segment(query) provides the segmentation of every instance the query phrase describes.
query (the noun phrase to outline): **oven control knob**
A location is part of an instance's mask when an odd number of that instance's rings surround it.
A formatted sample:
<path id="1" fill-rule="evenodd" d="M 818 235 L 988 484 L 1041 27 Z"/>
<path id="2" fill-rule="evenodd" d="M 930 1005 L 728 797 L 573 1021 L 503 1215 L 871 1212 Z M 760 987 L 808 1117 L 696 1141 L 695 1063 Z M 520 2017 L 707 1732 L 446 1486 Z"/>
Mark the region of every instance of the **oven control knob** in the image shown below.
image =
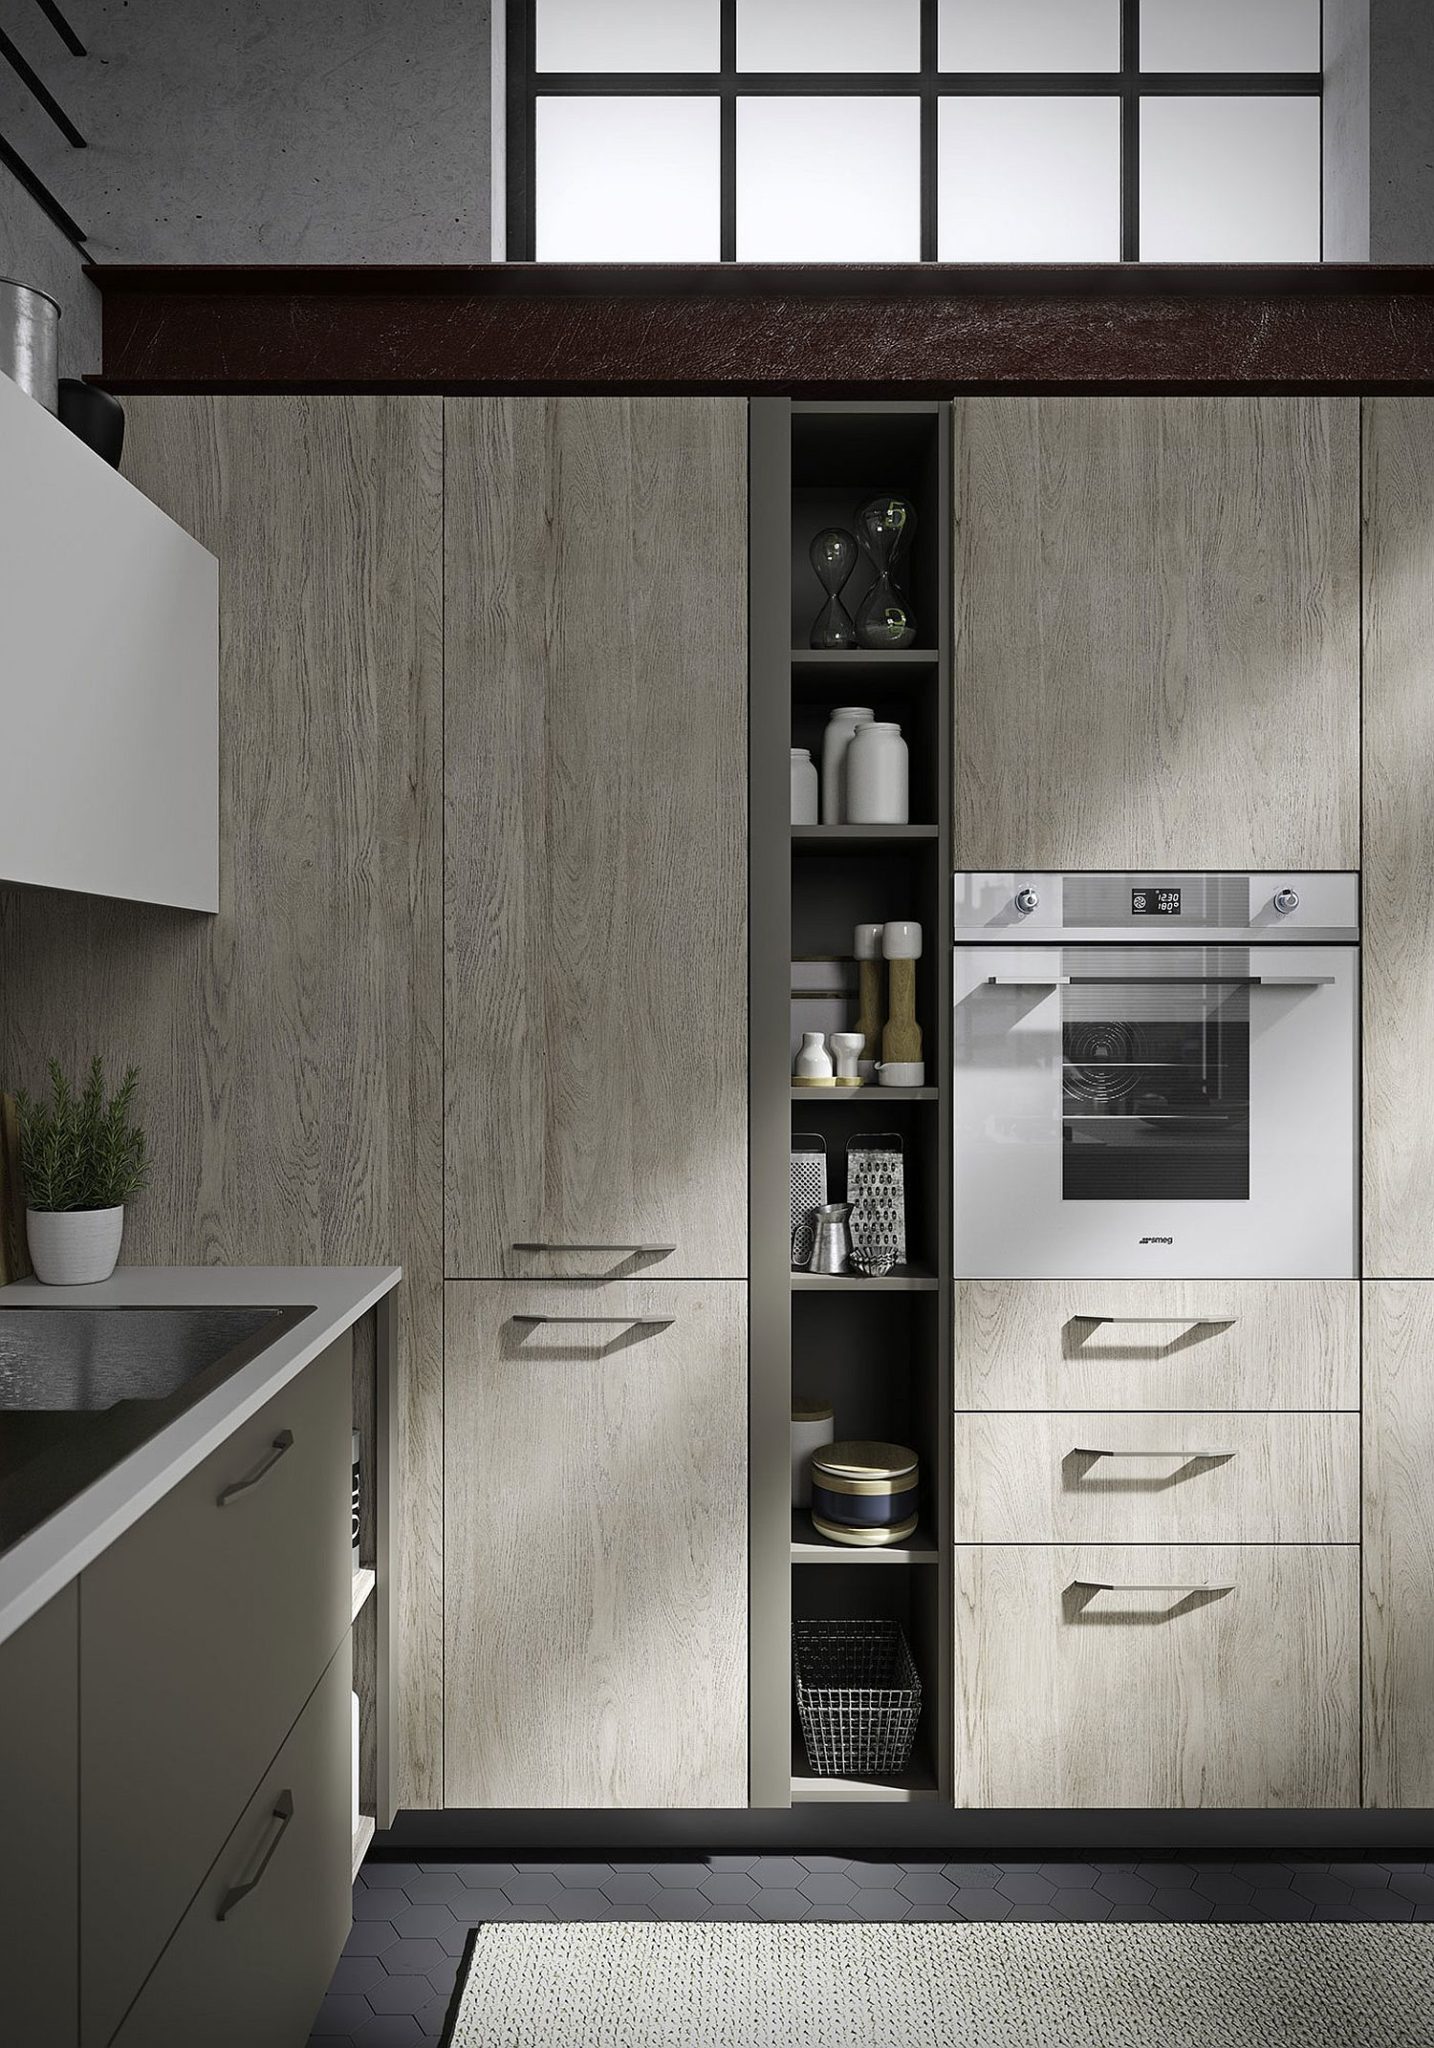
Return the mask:
<path id="1" fill-rule="evenodd" d="M 1287 914 L 1298 908 L 1300 900 L 1298 893 L 1294 888 L 1286 886 L 1278 890 L 1273 897 L 1273 906 L 1279 914 Z"/>
<path id="2" fill-rule="evenodd" d="M 1029 885 L 1019 890 L 1014 898 L 1016 907 L 1022 914 L 1028 914 L 1038 907 L 1040 898 L 1037 891 Z"/>

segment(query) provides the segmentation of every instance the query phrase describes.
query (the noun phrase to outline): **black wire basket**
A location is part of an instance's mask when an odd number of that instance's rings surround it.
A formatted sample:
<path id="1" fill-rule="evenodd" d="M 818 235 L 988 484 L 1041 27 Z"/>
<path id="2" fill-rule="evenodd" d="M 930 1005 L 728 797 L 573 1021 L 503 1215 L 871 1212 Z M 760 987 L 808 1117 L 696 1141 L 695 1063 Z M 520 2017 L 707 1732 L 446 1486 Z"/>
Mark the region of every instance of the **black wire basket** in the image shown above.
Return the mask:
<path id="1" fill-rule="evenodd" d="M 846 1777 L 900 1773 L 908 1764 L 921 1712 L 922 1685 L 901 1625 L 889 1620 L 798 1620 L 794 1622 L 794 1665 L 797 1705 L 809 1766 L 814 1774 Z"/>

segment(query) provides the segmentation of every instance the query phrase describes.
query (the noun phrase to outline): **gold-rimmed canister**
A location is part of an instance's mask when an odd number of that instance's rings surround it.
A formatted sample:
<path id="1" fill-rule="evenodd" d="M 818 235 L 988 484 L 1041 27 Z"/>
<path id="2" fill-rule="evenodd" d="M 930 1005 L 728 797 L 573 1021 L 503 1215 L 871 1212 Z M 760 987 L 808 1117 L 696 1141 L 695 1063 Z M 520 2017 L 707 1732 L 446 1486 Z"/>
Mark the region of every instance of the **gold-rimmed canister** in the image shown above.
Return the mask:
<path id="1" fill-rule="evenodd" d="M 815 1529 L 830 1540 L 854 1546 L 878 1546 L 903 1541 L 917 1529 L 919 1499 L 919 1461 L 916 1452 L 905 1446 L 879 1441 L 851 1440 L 838 1442 L 813 1453 L 811 1461 L 811 1512 Z"/>

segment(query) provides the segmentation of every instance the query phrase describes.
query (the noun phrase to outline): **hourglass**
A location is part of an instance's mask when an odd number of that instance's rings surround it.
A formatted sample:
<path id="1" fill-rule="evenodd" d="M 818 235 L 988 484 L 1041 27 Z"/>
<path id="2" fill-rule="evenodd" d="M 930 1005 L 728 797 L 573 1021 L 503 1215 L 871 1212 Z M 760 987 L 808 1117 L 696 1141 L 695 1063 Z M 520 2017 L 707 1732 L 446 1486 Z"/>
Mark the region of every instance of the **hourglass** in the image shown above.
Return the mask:
<path id="1" fill-rule="evenodd" d="M 904 559 L 916 525 L 914 506 L 897 496 L 883 496 L 863 505 L 857 517 L 859 543 L 874 565 L 877 577 L 859 606 L 854 624 L 859 645 L 873 649 L 910 647 L 915 638 L 915 620 L 894 579 L 896 567 Z"/>
<path id="2" fill-rule="evenodd" d="M 810 633 L 810 646 L 818 650 L 851 649 L 857 645 L 856 627 L 839 594 L 853 572 L 858 553 L 856 539 L 846 530 L 833 528 L 820 531 L 812 541 L 809 553 L 812 566 L 827 595 L 827 600 L 814 621 Z"/>

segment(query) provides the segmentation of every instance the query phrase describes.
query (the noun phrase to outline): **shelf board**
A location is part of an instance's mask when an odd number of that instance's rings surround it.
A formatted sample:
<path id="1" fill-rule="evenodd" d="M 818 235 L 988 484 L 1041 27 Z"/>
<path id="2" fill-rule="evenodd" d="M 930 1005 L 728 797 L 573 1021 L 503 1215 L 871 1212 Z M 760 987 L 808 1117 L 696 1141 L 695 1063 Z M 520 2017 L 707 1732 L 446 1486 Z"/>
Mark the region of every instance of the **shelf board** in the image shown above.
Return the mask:
<path id="1" fill-rule="evenodd" d="M 374 1838 L 376 1830 L 376 1822 L 372 1816 L 361 1814 L 352 1838 L 352 1878 L 356 1881 L 364 1858 Z"/>
<path id="2" fill-rule="evenodd" d="M 856 1274 L 829 1275 L 797 1270 L 790 1272 L 793 1291 L 920 1291 L 935 1292 L 941 1285 L 938 1276 L 923 1266 L 907 1264 L 882 1277 L 869 1278 Z M 841 1091 L 810 1091 L 824 1096 Z"/>
<path id="3" fill-rule="evenodd" d="M 369 1567 L 361 1567 L 353 1572 L 352 1589 L 351 1622 L 356 1621 L 360 1612 L 376 1588 L 376 1571 Z"/>
<path id="4" fill-rule="evenodd" d="M 814 1104 L 826 1107 L 839 1103 L 844 1104 L 940 1100 L 940 1090 L 934 1086 L 906 1087 L 884 1087 L 874 1084 L 867 1084 L 860 1088 L 814 1088 L 791 1085 L 790 1092 L 792 1102 L 810 1106 Z"/>
<path id="5" fill-rule="evenodd" d="M 937 1799 L 938 1792 L 928 1769 L 919 1757 L 901 1774 L 856 1778 L 818 1776 L 811 1773 L 799 1731 L 794 1731 L 791 1773 L 791 1799 L 793 1804 L 836 1803 L 912 1803 Z"/>
<path id="6" fill-rule="evenodd" d="M 850 1546 L 827 1540 L 817 1533 L 808 1511 L 792 1508 L 791 1562 L 839 1565 L 917 1565 L 934 1564 L 939 1560 L 934 1538 L 925 1524 L 919 1524 L 916 1532 L 903 1543 L 889 1546 Z"/>
<path id="7" fill-rule="evenodd" d="M 854 671 L 862 667 L 887 669 L 935 667 L 940 661 L 939 650 L 913 647 L 904 649 L 824 649 L 792 648 L 791 658 L 794 671 Z"/>
<path id="8" fill-rule="evenodd" d="M 933 824 L 846 824 L 842 825 L 794 825 L 790 828 L 793 849 L 807 848 L 820 851 L 844 851 L 935 843 L 940 829 Z"/>

